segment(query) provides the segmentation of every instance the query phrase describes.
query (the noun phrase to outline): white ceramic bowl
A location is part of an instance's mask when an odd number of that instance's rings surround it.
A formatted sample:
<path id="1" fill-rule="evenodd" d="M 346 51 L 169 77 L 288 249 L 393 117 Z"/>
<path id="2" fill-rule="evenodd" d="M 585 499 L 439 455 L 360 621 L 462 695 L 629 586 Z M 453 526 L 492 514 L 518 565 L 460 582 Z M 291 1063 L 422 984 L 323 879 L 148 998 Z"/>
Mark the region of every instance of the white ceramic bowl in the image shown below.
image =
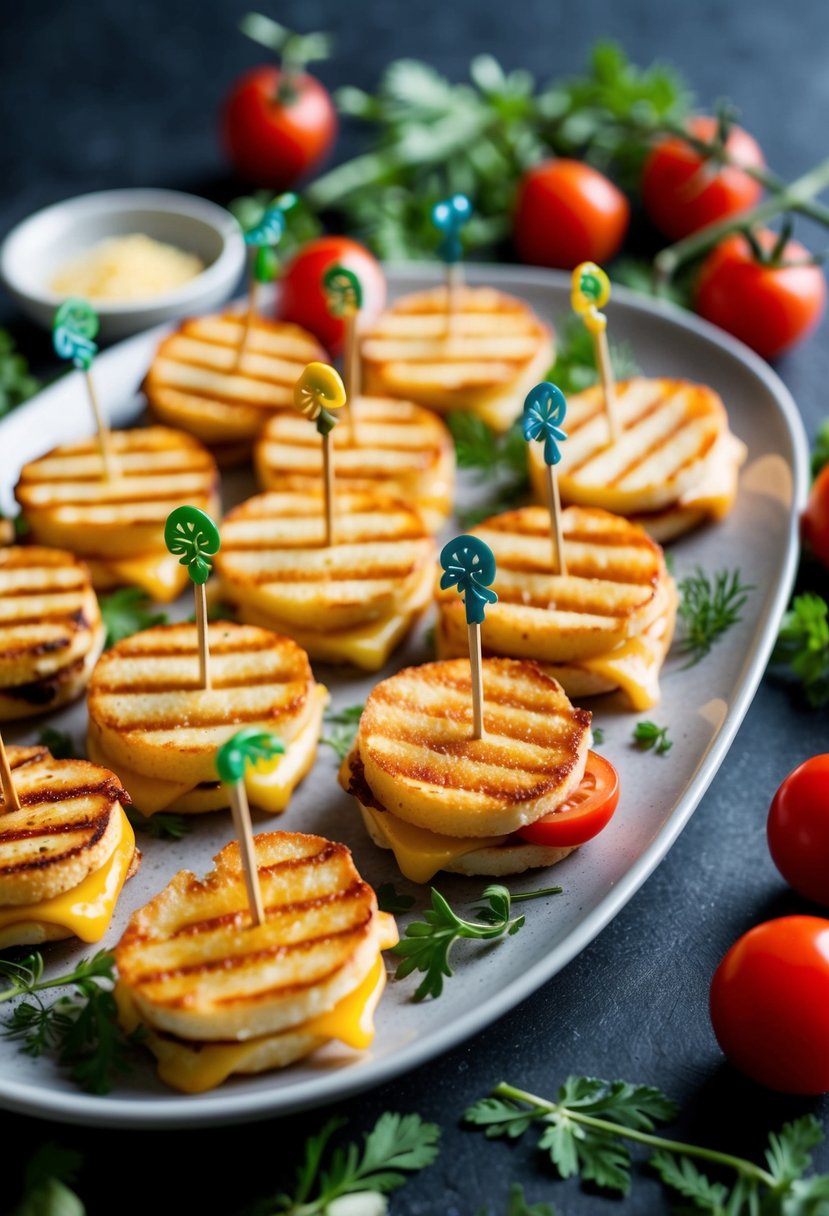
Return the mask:
<path id="1" fill-rule="evenodd" d="M 106 340 L 126 337 L 150 327 L 188 314 L 208 311 L 225 301 L 237 286 L 245 264 L 245 244 L 237 221 L 223 208 L 198 197 L 174 191 L 151 189 L 124 189 L 87 194 L 49 206 L 16 225 L 0 246 L 0 279 L 27 316 L 48 329 L 61 298 L 47 286 L 62 264 L 108 237 L 138 232 L 200 256 L 206 268 L 191 280 L 169 292 L 142 299 L 120 302 L 92 301 L 101 321 L 100 337 Z"/>

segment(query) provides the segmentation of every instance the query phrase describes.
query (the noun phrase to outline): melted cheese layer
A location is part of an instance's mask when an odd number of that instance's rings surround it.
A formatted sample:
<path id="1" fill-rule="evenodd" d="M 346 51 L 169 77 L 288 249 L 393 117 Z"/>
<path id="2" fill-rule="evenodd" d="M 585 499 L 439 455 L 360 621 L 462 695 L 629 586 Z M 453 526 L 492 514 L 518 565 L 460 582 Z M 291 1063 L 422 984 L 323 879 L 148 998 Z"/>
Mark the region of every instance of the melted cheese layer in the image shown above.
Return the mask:
<path id="1" fill-rule="evenodd" d="M 393 853 L 402 874 L 411 881 L 421 883 L 429 882 L 436 873 L 458 858 L 475 851 L 503 844 L 508 839 L 506 835 L 486 837 L 451 837 L 438 834 L 404 821 L 387 811 L 381 812 L 359 803 L 364 815 L 369 818 L 376 843 L 385 844 Z"/>

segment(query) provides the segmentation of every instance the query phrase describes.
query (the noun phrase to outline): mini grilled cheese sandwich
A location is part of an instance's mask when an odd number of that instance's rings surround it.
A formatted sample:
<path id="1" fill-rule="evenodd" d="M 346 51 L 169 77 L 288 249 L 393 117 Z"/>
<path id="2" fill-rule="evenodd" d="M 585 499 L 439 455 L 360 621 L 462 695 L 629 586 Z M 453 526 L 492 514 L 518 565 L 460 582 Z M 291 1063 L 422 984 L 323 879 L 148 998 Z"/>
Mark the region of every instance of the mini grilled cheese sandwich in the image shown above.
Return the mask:
<path id="1" fill-rule="evenodd" d="M 376 844 L 392 850 L 403 874 L 413 882 L 428 882 L 438 870 L 474 875 L 509 875 L 560 861 L 572 849 L 533 845 L 514 833 L 557 809 L 578 786 L 583 776 L 590 737 L 590 713 L 572 706 L 557 681 L 534 662 L 498 658 L 483 660 L 484 738 L 472 740 L 471 679 L 469 661 L 461 659 L 408 668 L 375 686 L 367 700 L 354 746 L 340 769 L 340 785 L 357 800 L 367 831 Z"/>
<path id="2" fill-rule="evenodd" d="M 350 418 L 332 431 L 338 485 L 344 490 L 356 484 L 374 488 L 417 505 L 430 531 L 438 531 L 451 512 L 455 470 L 454 444 L 445 425 L 432 412 L 407 401 L 389 398 L 359 397 L 349 407 Z M 280 491 L 287 488 L 312 489 L 320 484 L 322 473 L 322 446 L 315 424 L 298 414 L 285 412 L 271 417 L 254 448 L 254 461 L 258 479 L 264 489 Z"/>
<path id="3" fill-rule="evenodd" d="M 297 325 L 253 316 L 240 361 L 238 353 L 245 326 L 245 314 L 227 312 L 217 315 L 189 319 L 162 341 L 143 385 L 153 415 L 161 421 L 195 435 L 214 452 L 222 465 L 246 459 L 252 443 L 269 417 L 278 410 L 292 408 L 294 384 L 308 362 L 325 361 L 326 354 L 314 337 Z"/>
<path id="4" fill-rule="evenodd" d="M 675 587 L 658 544 L 638 525 L 602 510 L 570 507 L 561 512 L 567 575 L 554 574 L 549 512 L 540 507 L 527 507 L 487 519 L 473 531 L 492 549 L 498 566 L 494 586 L 499 602 L 490 606 L 481 628 L 483 653 L 536 659 L 561 683 L 570 696 L 581 697 L 622 689 L 633 708 L 641 712 L 659 701 L 659 674 L 672 639 L 677 601 Z M 448 658 L 468 653 L 464 607 L 455 593 L 437 588 L 439 619 L 436 635 L 439 656 Z"/>
<path id="5" fill-rule="evenodd" d="M 622 514 L 641 524 L 655 540 L 669 541 L 704 522 L 724 518 L 732 508 L 736 497 L 739 470 L 746 458 L 746 446 L 729 431 L 727 412 L 718 394 L 709 387 L 681 380 L 637 377 L 618 383 L 616 409 L 622 430 L 621 438 L 611 445 L 601 388 L 596 386 L 568 399 L 566 427 L 568 437 L 557 469 L 560 494 L 564 503 L 597 507 Z M 530 469 L 536 497 L 546 502 L 545 470 L 539 445 L 530 445 Z"/>
<path id="6" fill-rule="evenodd" d="M 288 634 L 316 660 L 352 664 L 371 671 L 379 669 L 430 600 L 436 547 L 418 510 L 369 486 L 335 491 L 334 544 L 324 546 L 323 490 L 310 486 L 306 489 L 287 489 L 254 496 L 228 514 L 223 527 L 222 545 L 215 562 L 223 596 L 235 605 L 240 619 Z"/>
<path id="7" fill-rule="evenodd" d="M 379 911 L 374 891 L 360 878 L 348 849 L 317 836 L 273 832 L 254 837 L 258 874 L 267 917 L 261 925 L 252 926 L 237 842 L 230 843 L 215 857 L 215 869 L 203 879 L 180 871 L 160 894 L 134 914 L 116 950 L 119 979 L 116 994 L 120 1019 L 128 1033 L 142 1025 L 147 1046 L 157 1058 L 159 1074 L 166 1083 L 187 1093 L 204 1092 L 236 1073 L 256 1073 L 288 1065 L 334 1040 L 363 1051 L 373 1039 L 373 1015 L 386 983 L 381 951 L 395 945 L 399 937 L 392 917 Z"/>
<path id="8" fill-rule="evenodd" d="M 278 736 L 286 748 L 283 755 L 248 769 L 245 781 L 250 801 L 271 815 L 285 810 L 293 790 L 313 765 L 328 691 L 315 683 L 306 654 L 292 640 L 254 626 L 217 621 L 208 625 L 212 688 L 199 688 L 197 634 L 194 623 L 152 627 L 121 641 L 103 655 L 93 673 L 89 691 L 88 754 L 97 761 L 113 768 L 144 815 L 165 811 L 200 813 L 227 807 L 226 788 L 216 779 L 215 751 L 242 725 L 258 725 Z"/>
<path id="9" fill-rule="evenodd" d="M 466 287 L 456 291 L 456 310 L 447 324 L 447 294 L 444 286 L 400 298 L 367 329 L 362 338 L 363 382 L 365 395 L 402 397 L 440 412 L 468 410 L 499 432 L 505 431 L 520 413 L 525 393 L 548 372 L 554 358 L 553 332 L 535 314 L 525 302 L 489 287 Z"/>
<path id="10" fill-rule="evenodd" d="M 211 454 L 193 437 L 162 426 L 111 432 L 116 476 L 105 478 L 100 450 L 95 439 L 60 446 L 24 466 L 14 493 L 36 542 L 68 549 L 86 561 L 98 591 L 122 585 L 138 586 L 159 602 L 174 600 L 187 583 L 187 572 L 164 546 L 163 525 L 171 510 L 185 501 L 215 515 L 220 511 L 218 471 Z"/>
<path id="11" fill-rule="evenodd" d="M 0 720 L 13 720 L 60 707 L 81 696 L 104 645 L 104 628 L 88 568 L 67 552 L 33 545 L 0 548 Z"/>
<path id="12" fill-rule="evenodd" d="M 82 760 L 55 760 L 45 747 L 10 747 L 6 749 L 21 810 L 7 808 L 0 792 L 0 949 L 21 945 L 34 945 L 75 936 L 88 943 L 99 941 L 106 932 L 124 882 L 137 866 L 134 835 L 123 809 L 130 799 L 113 773 Z"/>

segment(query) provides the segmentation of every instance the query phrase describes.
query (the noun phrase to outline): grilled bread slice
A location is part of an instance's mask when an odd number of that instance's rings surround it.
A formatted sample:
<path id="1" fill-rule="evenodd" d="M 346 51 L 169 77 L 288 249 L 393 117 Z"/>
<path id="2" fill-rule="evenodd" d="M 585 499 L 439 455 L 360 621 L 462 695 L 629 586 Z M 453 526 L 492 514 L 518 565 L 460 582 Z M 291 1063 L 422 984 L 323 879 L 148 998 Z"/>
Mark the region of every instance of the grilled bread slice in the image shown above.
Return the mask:
<path id="1" fill-rule="evenodd" d="M 38 546 L 14 546 L 0 549 L 0 720 L 13 720 L 56 708 L 82 696 L 91 672 L 103 648 L 105 631 L 87 567 L 67 552 Z"/>
<path id="2" fill-rule="evenodd" d="M 500 600 L 489 608 L 482 628 L 482 647 L 486 654 L 536 658 L 560 681 L 570 696 L 593 695 L 622 687 L 636 710 L 647 709 L 659 701 L 659 672 L 672 638 L 676 603 L 675 589 L 660 548 L 640 527 L 623 518 L 598 509 L 570 507 L 561 512 L 568 575 L 553 574 L 549 513 L 541 507 L 528 507 L 490 518 L 474 530 L 493 550 L 498 565 L 494 588 Z M 437 589 L 440 618 L 436 637 L 441 657 L 459 656 L 468 653 L 464 608 L 456 592 Z"/>
<path id="3" fill-rule="evenodd" d="M 103 476 L 100 452 L 94 439 L 63 445 L 24 466 L 15 493 L 36 542 L 66 548 L 87 560 L 98 590 L 124 584 L 140 586 L 157 599 L 168 601 L 180 593 L 187 581 L 187 572 L 166 549 L 163 539 L 164 522 L 171 509 L 185 502 L 217 515 L 220 509 L 218 471 L 211 455 L 194 437 L 166 427 L 149 427 L 111 433 L 118 474 L 110 480 Z"/>
<path id="4" fill-rule="evenodd" d="M 153 415 L 161 421 L 192 433 L 214 450 L 223 464 L 243 459 L 268 417 L 279 409 L 293 408 L 293 387 L 307 363 L 327 359 L 324 351 L 310 333 L 292 324 L 255 316 L 248 332 L 241 360 L 237 357 L 246 322 L 243 313 L 229 312 L 188 320 L 162 341 L 143 385 Z"/>
<path id="5" fill-rule="evenodd" d="M 323 491 L 317 486 L 256 495 L 229 513 L 223 528 L 222 548 L 215 558 L 223 595 L 237 606 L 240 618 L 289 633 L 315 659 L 337 662 L 348 661 L 373 671 L 379 668 L 430 598 L 436 545 L 417 509 L 371 488 L 337 489 L 335 501 L 334 545 L 324 546 Z"/>
<path id="6" fill-rule="evenodd" d="M 353 405 L 353 425 L 339 425 L 333 432 L 337 478 L 340 488 L 351 488 L 357 483 L 400 497 L 418 507 L 431 532 L 439 530 L 451 512 L 455 469 L 454 443 L 446 427 L 433 413 L 413 403 L 391 398 L 360 397 Z M 322 448 L 315 424 L 297 413 L 285 412 L 270 418 L 254 448 L 254 461 L 258 479 L 264 490 L 317 487 L 322 475 Z"/>
<path id="7" fill-rule="evenodd" d="M 707 517 L 720 519 L 730 511 L 736 494 L 738 469 L 745 460 L 746 447 L 729 432 L 727 413 L 719 395 L 709 387 L 682 380 L 637 377 L 618 383 L 617 409 L 622 429 L 621 439 L 611 445 L 601 389 L 596 386 L 569 399 L 566 425 L 568 436 L 558 468 L 558 483 L 563 502 L 599 507 L 639 519 L 655 537 L 668 539 Z M 545 500 L 544 470 L 539 445 L 530 445 L 531 472 L 537 496 Z"/>
<path id="8" fill-rule="evenodd" d="M 356 744 L 368 788 L 387 812 L 407 823 L 446 836 L 489 838 L 507 834 L 555 809 L 580 782 L 584 770 L 590 734 L 590 713 L 572 706 L 558 683 L 532 661 L 497 658 L 483 660 L 484 739 L 471 739 L 472 711 L 470 667 L 467 660 L 451 660 L 407 668 L 377 685 L 371 692 L 360 721 Z"/>
<path id="9" fill-rule="evenodd" d="M 107 928 L 120 890 L 135 861 L 134 835 L 122 809 L 130 799 L 113 773 L 82 760 L 55 760 L 45 747 L 11 747 L 6 749 L 21 810 L 6 806 L 0 794 L 0 947 L 38 943 L 77 935 L 87 942 L 100 940 Z"/>
<path id="10" fill-rule="evenodd" d="M 367 395 L 403 397 L 441 412 L 468 409 L 497 431 L 505 431 L 520 413 L 525 393 L 547 372 L 555 357 L 552 331 L 535 314 L 525 302 L 488 287 L 467 287 L 458 291 L 456 310 L 447 326 L 447 295 L 444 286 L 400 298 L 364 334 L 361 347 L 364 390 Z"/>
<path id="11" fill-rule="evenodd" d="M 255 836 L 256 860 L 266 915 L 263 925 L 252 925 L 237 842 L 230 843 L 215 857 L 215 869 L 203 879 L 183 870 L 143 908 L 134 913 L 115 951 L 120 985 L 141 1021 L 154 1031 L 196 1043 L 249 1042 L 294 1031 L 308 1037 L 310 1050 L 330 1034 L 319 1033 L 320 1021 L 361 985 L 376 966 L 380 950 L 397 939 L 389 917 L 379 912 L 374 892 L 361 878 L 346 847 L 317 836 L 276 832 Z"/>
<path id="12" fill-rule="evenodd" d="M 165 810 L 198 812 L 227 806 L 226 792 L 215 776 L 215 752 L 242 725 L 259 725 L 277 735 L 285 746 L 285 754 L 245 776 L 249 797 L 257 805 L 273 813 L 283 810 L 294 788 L 314 762 L 327 690 L 315 683 L 306 654 L 290 639 L 257 627 L 217 621 L 208 626 L 212 689 L 199 688 L 196 625 L 187 623 L 153 627 L 121 641 L 104 654 L 94 670 L 89 691 L 89 755 L 113 767 L 144 814 Z"/>

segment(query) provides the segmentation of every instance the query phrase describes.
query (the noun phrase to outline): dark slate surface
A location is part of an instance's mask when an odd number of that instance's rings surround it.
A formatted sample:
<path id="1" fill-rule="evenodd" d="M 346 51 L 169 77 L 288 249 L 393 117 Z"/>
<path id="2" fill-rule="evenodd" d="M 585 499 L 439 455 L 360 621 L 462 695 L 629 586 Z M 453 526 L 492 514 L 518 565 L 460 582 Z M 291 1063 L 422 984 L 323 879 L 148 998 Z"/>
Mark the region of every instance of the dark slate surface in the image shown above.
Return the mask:
<path id="1" fill-rule="evenodd" d="M 779 879 L 766 852 L 764 824 L 771 793 L 793 765 L 826 746 L 826 716 L 799 707 L 783 685 L 766 680 L 711 790 L 671 854 L 614 923 L 560 976 L 489 1030 L 440 1060 L 340 1108 L 358 1132 L 386 1108 L 419 1112 L 445 1126 L 440 1162 L 392 1200 L 392 1212 L 467 1216 L 489 1202 L 500 1215 L 511 1180 L 521 1180 L 533 1200 L 547 1198 L 569 1216 L 617 1211 L 617 1203 L 552 1179 L 528 1141 L 514 1146 L 490 1143 L 456 1125 L 462 1109 L 501 1079 L 547 1094 L 570 1072 L 629 1078 L 658 1085 L 683 1102 L 682 1133 L 736 1152 L 759 1152 L 766 1130 L 807 1109 L 825 1116 L 826 1104 L 775 1097 L 742 1080 L 723 1061 L 709 1028 L 706 991 L 716 963 L 737 935 L 761 919 L 804 908 Z M 81 6 L 45 0 L 4 7 L 0 75 L 6 121 L 0 148 L 0 232 L 39 206 L 92 188 L 163 184 L 228 198 L 234 191 L 214 138 L 216 105 L 225 88 L 258 54 L 233 30 L 244 0 L 147 0 L 127 6 L 117 0 L 89 0 Z M 333 30 L 339 57 L 320 71 L 327 84 L 372 84 L 386 61 L 402 54 L 421 57 L 460 77 L 471 54 L 492 49 L 508 67 L 526 66 L 542 77 L 569 71 L 597 36 L 618 37 L 639 62 L 660 56 L 675 61 L 692 81 L 702 105 L 727 92 L 741 104 L 745 124 L 760 137 L 771 165 L 792 177 L 826 153 L 826 114 L 829 107 L 829 9 L 815 0 L 733 0 L 727 5 L 708 0 L 681 7 L 652 0 L 586 0 L 578 5 L 539 0 L 400 3 L 366 0 L 359 6 L 309 0 L 272 9 L 286 24 Z M 287 1183 L 304 1135 L 320 1124 L 320 1113 L 245 1128 L 173 1134 L 91 1132 L 2 1115 L 0 1133 L 5 1144 L 50 1140 L 81 1147 L 88 1155 L 81 1186 L 91 1213 L 197 1210 L 229 1213 Z M 824 413 L 829 366 L 825 328 L 779 369 L 800 404 L 810 435 Z M 657 1213 L 670 1210 L 660 1187 L 641 1170 L 624 1212 Z M 34 360 L 47 359 L 46 341 L 14 316 L 7 300 L 0 307 Z M 342 152 L 356 148 L 356 133 L 344 134 Z M 16 1172 L 6 1159 L 5 1193 Z"/>

